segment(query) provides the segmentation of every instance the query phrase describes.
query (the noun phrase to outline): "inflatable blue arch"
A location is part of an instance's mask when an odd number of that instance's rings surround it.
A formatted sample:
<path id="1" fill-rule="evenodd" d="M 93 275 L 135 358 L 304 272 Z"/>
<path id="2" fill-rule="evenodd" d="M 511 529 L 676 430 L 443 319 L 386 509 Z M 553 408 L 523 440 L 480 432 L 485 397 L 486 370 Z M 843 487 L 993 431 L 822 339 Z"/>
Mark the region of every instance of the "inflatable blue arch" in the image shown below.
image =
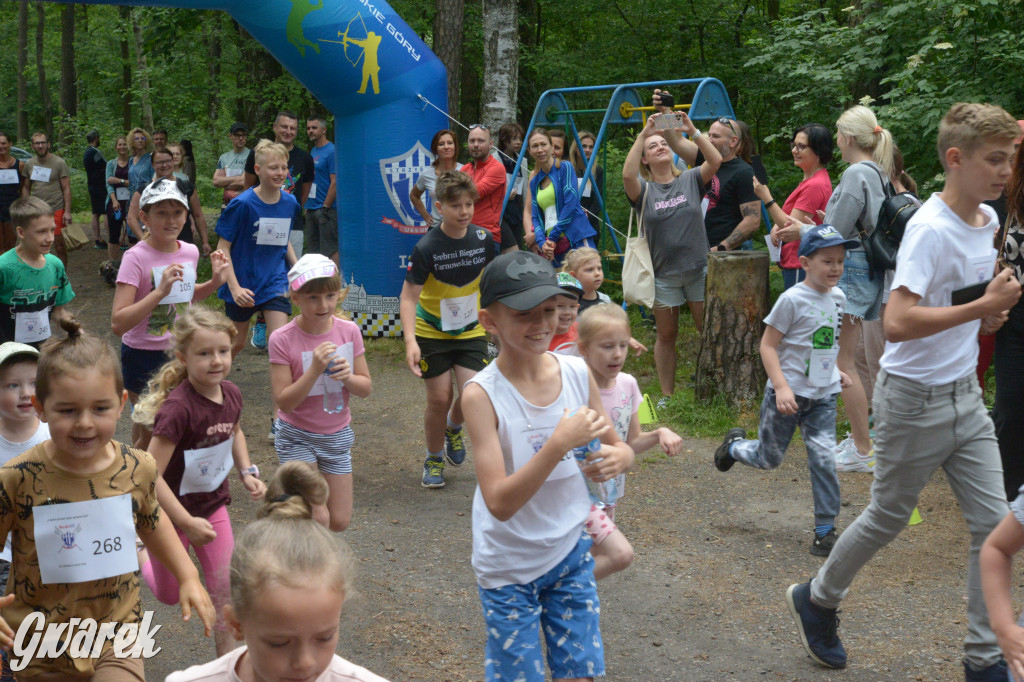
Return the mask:
<path id="1" fill-rule="evenodd" d="M 405 274 L 408 254 L 427 227 L 408 199 L 418 174 L 432 161 L 428 143 L 438 129 L 449 127 L 444 113 L 425 105 L 420 95 L 445 110 L 447 101 L 446 70 L 438 58 L 385 2 L 362 0 L 141 0 L 131 1 L 79 0 L 89 4 L 112 4 L 225 10 L 257 40 L 334 115 L 337 158 L 338 213 L 343 274 L 350 290 L 345 306 L 367 336 L 398 336 L 398 297 Z"/>

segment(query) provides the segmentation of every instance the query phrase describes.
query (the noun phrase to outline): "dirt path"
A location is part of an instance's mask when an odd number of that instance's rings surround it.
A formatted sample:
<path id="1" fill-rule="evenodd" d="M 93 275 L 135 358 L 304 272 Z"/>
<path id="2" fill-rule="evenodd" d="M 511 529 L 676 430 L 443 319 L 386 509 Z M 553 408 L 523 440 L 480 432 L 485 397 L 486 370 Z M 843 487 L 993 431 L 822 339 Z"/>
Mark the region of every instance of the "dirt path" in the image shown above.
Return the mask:
<path id="1" fill-rule="evenodd" d="M 679 680 L 962 680 L 960 643 L 965 633 L 965 565 L 968 536 L 955 502 L 940 473 L 919 503 L 925 522 L 905 532 L 860 574 L 843 609 L 841 630 L 851 661 L 847 671 L 822 670 L 804 654 L 782 596 L 788 584 L 811 577 L 822 562 L 807 552 L 811 536 L 811 495 L 803 451 L 792 451 L 780 470 L 765 473 L 739 466 L 722 475 L 710 464 L 716 441 L 687 439 L 683 455 L 673 459 L 647 454 L 628 477 L 626 497 L 619 507 L 619 526 L 637 549 L 635 566 L 601 583 L 602 619 L 608 679 L 639 682 Z M 450 474 L 444 490 L 425 490 L 420 485 L 423 444 L 421 432 L 422 386 L 404 367 L 398 342 L 370 341 L 367 352 L 375 389 L 370 400 L 353 400 L 355 512 L 351 528 L 343 534 L 358 558 L 357 597 L 345 604 L 339 653 L 392 680 L 482 680 L 483 623 L 471 567 L 471 501 L 475 486 L 471 462 Z M 273 447 L 266 439 L 270 416 L 266 355 L 249 347 L 237 359 L 231 375 L 246 399 L 242 423 L 255 461 L 265 473 L 277 465 Z M 148 679 L 161 681 L 168 672 L 214 658 L 213 641 L 203 640 L 196 624 L 182 624 L 176 608 L 161 605 L 143 588 L 144 608 L 156 610 L 162 652 L 147 663 Z M 111 291 L 96 275 L 102 252 L 90 250 L 72 253 L 71 279 L 78 296 L 73 306 L 91 329 L 108 334 Z M 870 476 L 842 474 L 843 507 L 840 528 L 845 528 L 868 500 Z M 230 508 L 236 528 L 253 518 L 254 508 L 231 477 L 235 501 Z M 123 439 L 129 427 L 126 416 L 118 433 Z"/>

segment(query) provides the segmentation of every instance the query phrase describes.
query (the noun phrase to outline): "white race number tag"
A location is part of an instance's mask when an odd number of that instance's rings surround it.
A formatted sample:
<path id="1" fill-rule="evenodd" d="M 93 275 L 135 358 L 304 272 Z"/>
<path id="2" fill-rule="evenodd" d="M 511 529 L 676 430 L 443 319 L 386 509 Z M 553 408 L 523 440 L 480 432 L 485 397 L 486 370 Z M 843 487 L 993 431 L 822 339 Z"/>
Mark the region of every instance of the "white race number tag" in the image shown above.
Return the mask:
<path id="1" fill-rule="evenodd" d="M 185 462 L 184 471 L 179 489 L 179 494 L 184 495 L 192 493 L 205 493 L 214 491 L 221 485 L 227 476 L 233 464 L 232 449 L 234 439 L 233 435 L 225 441 L 213 446 L 184 451 Z"/>
<path id="2" fill-rule="evenodd" d="M 74 583 L 99 580 L 137 571 L 139 567 L 135 547 L 135 530 L 130 494 L 80 502 L 33 507 L 33 523 L 40 573 L 43 584 Z"/>
<path id="3" fill-rule="evenodd" d="M 171 292 L 158 303 L 164 305 L 191 302 L 194 294 L 196 279 L 196 273 L 194 268 L 190 262 L 183 265 L 183 275 L 182 280 L 176 282 L 172 285 Z M 163 274 L 168 266 L 159 266 L 152 269 L 154 288 L 159 287 L 162 280 Z"/>
<path id="4" fill-rule="evenodd" d="M 119 201 L 128 201 L 130 198 L 130 188 L 121 186 L 115 189 L 115 198 Z"/>
<path id="5" fill-rule="evenodd" d="M 257 245 L 274 246 L 286 246 L 288 243 L 288 238 L 291 224 L 291 220 L 287 218 L 272 218 L 264 217 L 259 219 L 257 238 Z"/>
<path id="6" fill-rule="evenodd" d="M 49 315 L 49 308 L 43 310 L 28 312 L 17 312 L 15 316 L 15 341 L 28 344 L 35 343 L 48 339 L 51 335 Z"/>
<path id="7" fill-rule="evenodd" d="M 243 175 L 243 169 L 233 168 L 224 168 L 225 177 L 235 177 Z"/>
<path id="8" fill-rule="evenodd" d="M 556 207 L 552 205 L 544 209 L 545 233 L 549 233 L 554 228 L 558 221 L 558 216 Z"/>
<path id="9" fill-rule="evenodd" d="M 839 380 L 839 372 L 836 362 L 838 349 L 811 349 L 808 378 L 809 385 L 815 387 L 829 387 Z"/>
<path id="10" fill-rule="evenodd" d="M 334 355 L 338 358 L 343 358 L 347 360 L 350 367 L 353 367 L 353 345 L 351 341 L 337 346 Z M 326 374 L 322 373 L 316 380 L 308 396 L 323 395 L 325 391 Z M 303 374 L 311 367 L 314 351 L 303 351 L 301 355 L 302 360 Z"/>
<path id="11" fill-rule="evenodd" d="M 442 331 L 449 331 L 461 329 L 478 320 L 477 303 L 478 296 L 474 293 L 465 296 L 442 299 L 440 307 L 441 315 Z"/>
<path id="12" fill-rule="evenodd" d="M 0 184 L 18 184 L 19 180 L 17 171 L 13 168 L 7 169 L 0 169 Z"/>
<path id="13" fill-rule="evenodd" d="M 309 192 L 307 196 L 307 200 L 311 199 L 315 200 L 317 196 L 317 186 L 314 181 L 310 186 Z"/>
<path id="14" fill-rule="evenodd" d="M 997 251 L 994 248 L 990 254 L 967 259 L 967 270 L 965 274 L 964 286 L 968 286 L 982 282 L 993 278 L 994 274 L 995 260 Z"/>
<path id="15" fill-rule="evenodd" d="M 32 181 L 39 182 L 49 182 L 51 177 L 51 168 L 36 165 L 38 166 L 33 166 L 30 178 Z"/>

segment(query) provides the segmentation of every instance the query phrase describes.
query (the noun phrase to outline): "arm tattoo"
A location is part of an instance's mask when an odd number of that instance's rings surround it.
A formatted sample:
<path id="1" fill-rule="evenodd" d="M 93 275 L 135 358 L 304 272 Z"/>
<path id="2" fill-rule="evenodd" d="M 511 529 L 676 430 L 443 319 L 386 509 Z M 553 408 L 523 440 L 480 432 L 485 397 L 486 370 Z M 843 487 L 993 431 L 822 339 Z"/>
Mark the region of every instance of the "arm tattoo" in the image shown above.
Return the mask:
<path id="1" fill-rule="evenodd" d="M 737 227 L 729 236 L 725 241 L 725 243 L 729 250 L 733 250 L 743 243 L 747 239 L 747 235 Z"/>
<path id="2" fill-rule="evenodd" d="M 752 204 L 745 204 L 741 206 L 741 214 L 745 217 L 755 216 L 759 214 L 758 208 Z"/>

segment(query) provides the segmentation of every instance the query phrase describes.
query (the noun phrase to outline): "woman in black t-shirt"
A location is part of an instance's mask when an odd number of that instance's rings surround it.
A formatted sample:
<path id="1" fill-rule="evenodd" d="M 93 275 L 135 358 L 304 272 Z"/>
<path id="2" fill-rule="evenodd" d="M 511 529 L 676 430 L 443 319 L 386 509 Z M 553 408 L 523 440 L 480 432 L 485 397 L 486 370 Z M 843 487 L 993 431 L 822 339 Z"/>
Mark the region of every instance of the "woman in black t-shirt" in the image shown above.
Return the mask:
<path id="1" fill-rule="evenodd" d="M 182 241 L 197 244 L 203 256 L 207 256 L 211 253 L 206 222 L 193 184 L 186 180 L 182 180 L 174 177 L 175 162 L 172 153 L 164 147 L 152 152 L 152 162 L 154 169 L 154 181 L 163 178 L 171 178 L 177 181 L 180 190 L 188 197 L 189 209 L 184 227 L 178 238 Z M 141 190 L 133 195 L 127 218 L 129 225 L 138 238 L 142 238 L 142 226 L 139 218 Z M 193 223 L 198 234 L 193 237 Z"/>

